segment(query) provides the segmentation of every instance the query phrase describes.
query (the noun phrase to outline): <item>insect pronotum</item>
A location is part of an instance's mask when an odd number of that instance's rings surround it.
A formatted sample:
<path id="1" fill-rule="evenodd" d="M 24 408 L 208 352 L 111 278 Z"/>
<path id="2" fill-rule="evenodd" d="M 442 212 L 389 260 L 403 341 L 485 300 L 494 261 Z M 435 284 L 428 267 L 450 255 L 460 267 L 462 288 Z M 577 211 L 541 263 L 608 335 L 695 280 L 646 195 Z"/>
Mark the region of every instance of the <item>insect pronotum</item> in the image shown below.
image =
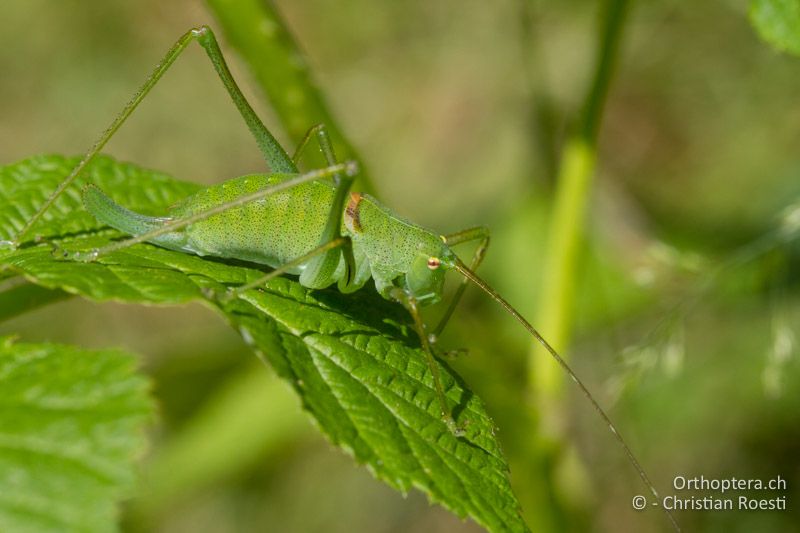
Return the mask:
<path id="1" fill-rule="evenodd" d="M 180 37 L 130 101 L 72 171 L 17 233 L 10 245 L 19 247 L 45 212 L 90 163 L 192 40 L 201 45 L 256 141 L 273 173 L 244 176 L 201 190 L 173 207 L 166 217 L 147 217 L 120 207 L 95 186 L 87 186 L 82 194 L 86 208 L 100 221 L 133 237 L 87 252 L 62 254 L 67 258 L 89 262 L 103 255 L 144 241 L 181 252 L 244 260 L 266 265 L 276 269 L 255 282 L 235 288 L 223 297 L 233 297 L 245 290 L 256 288 L 272 277 L 286 273 L 298 275 L 301 284 L 310 288 L 324 288 L 336 283 L 340 292 L 349 293 L 361 288 L 371 277 L 381 296 L 401 303 L 409 312 L 422 345 L 433 380 L 444 423 L 457 436 L 463 433 L 446 402 L 432 346 L 453 312 L 468 282 L 472 282 L 516 319 L 543 346 L 571 378 L 609 428 L 647 488 L 658 501 L 656 489 L 616 427 L 569 365 L 522 315 L 474 272 L 481 262 L 490 240 L 487 228 L 478 227 L 443 236 L 402 219 L 371 196 L 349 191 L 358 167 L 352 162 L 338 163 L 324 125 L 312 127 L 291 158 L 257 116 L 233 80 L 211 28 L 204 26 L 190 30 Z M 418 309 L 442 300 L 445 271 L 457 271 L 463 277 L 440 323 L 428 334 Z M 301 174 L 296 165 L 303 151 L 316 138 L 329 166 Z M 469 267 L 462 262 L 450 248 L 468 241 L 480 241 Z M 676 531 L 680 529 L 668 509 L 664 509 Z"/>

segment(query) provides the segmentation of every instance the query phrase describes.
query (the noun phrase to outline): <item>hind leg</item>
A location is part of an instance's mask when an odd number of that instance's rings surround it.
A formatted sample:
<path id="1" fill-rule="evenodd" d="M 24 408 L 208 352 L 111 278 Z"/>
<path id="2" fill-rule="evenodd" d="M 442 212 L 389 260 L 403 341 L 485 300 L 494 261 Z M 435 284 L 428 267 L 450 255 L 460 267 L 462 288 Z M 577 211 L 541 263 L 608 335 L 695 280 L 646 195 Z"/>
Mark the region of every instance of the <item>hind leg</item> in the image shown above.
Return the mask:
<path id="1" fill-rule="evenodd" d="M 231 75 L 212 30 L 207 25 L 187 31 L 170 49 L 133 97 L 71 172 L 60 184 L 16 234 L 10 244 L 17 248 L 36 223 L 73 181 L 77 178 L 117 131 L 192 41 L 196 41 L 203 47 L 217 74 L 255 139 L 258 146 L 273 172 L 296 173 L 297 169 L 293 162 L 255 113 Z"/>

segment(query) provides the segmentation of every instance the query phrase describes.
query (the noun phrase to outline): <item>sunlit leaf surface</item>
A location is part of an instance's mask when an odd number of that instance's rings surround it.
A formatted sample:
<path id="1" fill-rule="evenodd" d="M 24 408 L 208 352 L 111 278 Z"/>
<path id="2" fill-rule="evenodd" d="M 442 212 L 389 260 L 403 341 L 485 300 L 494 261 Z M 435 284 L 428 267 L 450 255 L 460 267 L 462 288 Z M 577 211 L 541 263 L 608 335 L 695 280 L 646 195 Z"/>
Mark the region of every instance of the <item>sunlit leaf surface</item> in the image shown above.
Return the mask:
<path id="1" fill-rule="evenodd" d="M 2 266 L 33 283 L 96 300 L 114 300 L 147 304 L 178 304 L 197 299 L 218 310 L 298 393 L 304 406 L 331 441 L 368 466 L 377 477 L 404 492 L 415 486 L 460 516 L 468 516 L 493 531 L 526 531 L 507 478 L 507 466 L 494 435 L 494 426 L 483 405 L 448 367 L 441 365 L 443 383 L 458 420 L 466 429 L 466 437 L 456 438 L 441 420 L 430 373 L 404 311 L 367 289 L 346 297 L 334 290 L 312 291 L 287 278 L 276 278 L 262 290 L 248 291 L 232 302 L 214 298 L 228 287 L 253 280 L 263 273 L 249 265 L 222 259 L 205 259 L 144 244 L 103 256 L 92 264 L 55 258 L 53 246 L 69 250 L 88 250 L 120 237 L 120 233 L 100 226 L 82 207 L 79 188 L 88 181 L 97 184 L 124 206 L 154 215 L 197 188 L 166 176 L 100 157 L 33 231 L 44 239 L 26 243 L 17 250 L 0 252 Z M 0 169 L 0 239 L 9 239 L 77 161 L 56 156 L 32 158 Z"/>

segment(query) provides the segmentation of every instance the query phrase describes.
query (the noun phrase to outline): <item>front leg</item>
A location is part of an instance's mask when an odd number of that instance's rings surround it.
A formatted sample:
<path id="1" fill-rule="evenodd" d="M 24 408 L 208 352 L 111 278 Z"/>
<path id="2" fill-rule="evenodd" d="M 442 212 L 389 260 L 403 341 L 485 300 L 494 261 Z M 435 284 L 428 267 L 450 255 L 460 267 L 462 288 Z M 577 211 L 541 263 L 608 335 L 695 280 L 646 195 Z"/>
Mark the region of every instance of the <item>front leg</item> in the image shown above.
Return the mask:
<path id="1" fill-rule="evenodd" d="M 454 246 L 463 243 L 479 240 L 479 244 L 475 252 L 470 266 L 471 270 L 475 271 L 481 263 L 489 246 L 490 237 L 488 228 L 479 226 L 441 237 L 448 246 Z M 459 285 L 439 323 L 429 337 L 430 343 L 435 343 L 447 324 L 465 291 L 467 283 L 467 279 L 463 277 Z"/>

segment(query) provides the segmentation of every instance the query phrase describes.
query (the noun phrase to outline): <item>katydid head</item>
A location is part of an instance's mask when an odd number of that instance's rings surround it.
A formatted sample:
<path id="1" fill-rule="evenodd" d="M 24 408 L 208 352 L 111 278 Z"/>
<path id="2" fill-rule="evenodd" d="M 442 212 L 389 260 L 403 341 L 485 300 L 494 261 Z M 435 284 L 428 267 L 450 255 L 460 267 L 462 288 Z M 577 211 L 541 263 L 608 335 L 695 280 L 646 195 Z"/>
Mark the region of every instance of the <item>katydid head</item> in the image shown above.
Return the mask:
<path id="1" fill-rule="evenodd" d="M 445 278 L 446 271 L 455 267 L 457 259 L 455 255 L 443 241 L 422 243 L 405 276 L 407 290 L 423 305 L 428 305 L 436 303 L 441 300 Z"/>

